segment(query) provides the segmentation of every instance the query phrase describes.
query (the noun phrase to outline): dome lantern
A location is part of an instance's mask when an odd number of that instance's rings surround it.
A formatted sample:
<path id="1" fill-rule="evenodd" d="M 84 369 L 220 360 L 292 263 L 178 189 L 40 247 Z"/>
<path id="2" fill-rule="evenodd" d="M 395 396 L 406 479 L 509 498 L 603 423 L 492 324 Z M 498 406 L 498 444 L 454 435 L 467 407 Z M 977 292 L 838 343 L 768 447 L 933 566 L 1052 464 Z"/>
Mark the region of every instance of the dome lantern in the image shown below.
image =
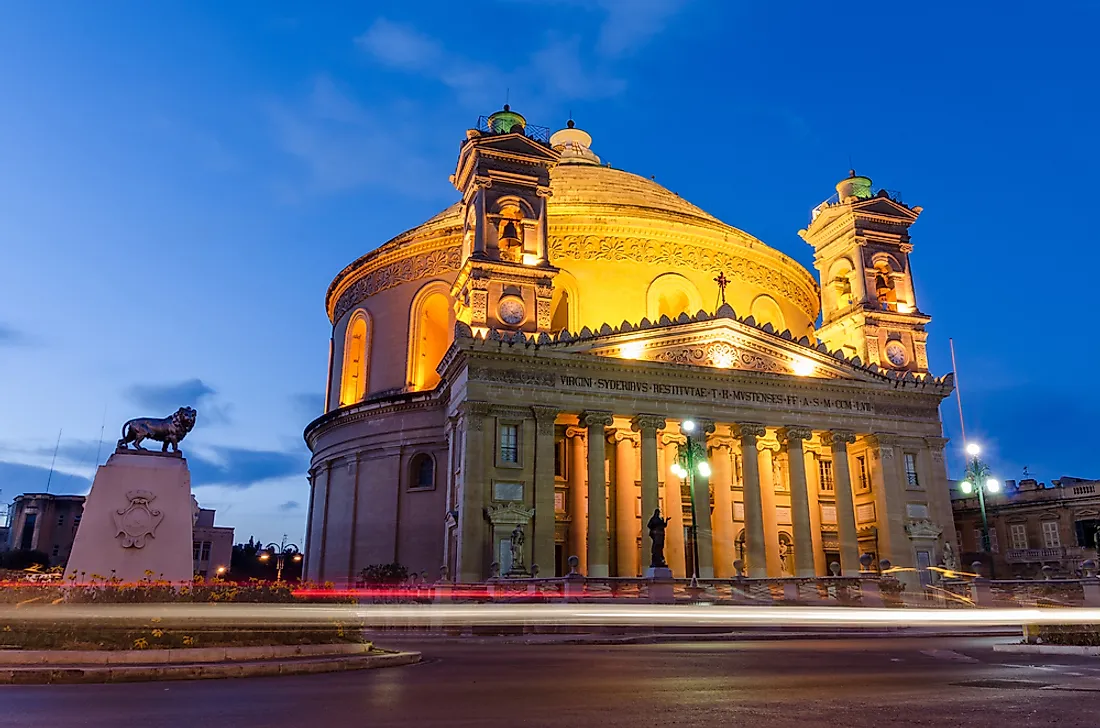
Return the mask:
<path id="1" fill-rule="evenodd" d="M 858 199 L 867 199 L 872 197 L 871 186 L 872 188 L 872 180 L 867 177 L 857 175 L 854 169 L 849 170 L 849 176 L 836 185 L 837 194 L 840 202 L 845 202 L 853 198 Z"/>
<path id="2" fill-rule="evenodd" d="M 524 133 L 526 126 L 526 120 L 521 114 L 511 111 L 509 104 L 505 104 L 502 110 L 494 113 L 488 117 L 488 126 L 495 134 L 520 133 Z"/>
<path id="3" fill-rule="evenodd" d="M 550 146 L 561 154 L 560 164 L 590 164 L 599 165 L 602 161 L 591 149 L 592 137 L 586 132 L 575 127 L 575 123 L 571 118 L 567 123 L 567 128 L 555 132 L 550 138 Z"/>

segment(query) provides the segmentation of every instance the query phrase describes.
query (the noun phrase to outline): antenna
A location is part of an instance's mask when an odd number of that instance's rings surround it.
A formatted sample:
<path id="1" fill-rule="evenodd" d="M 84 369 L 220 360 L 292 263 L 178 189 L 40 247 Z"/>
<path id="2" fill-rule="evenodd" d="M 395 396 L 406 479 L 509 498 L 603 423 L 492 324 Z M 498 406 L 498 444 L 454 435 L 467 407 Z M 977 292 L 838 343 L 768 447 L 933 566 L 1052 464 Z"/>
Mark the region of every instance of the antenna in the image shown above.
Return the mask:
<path id="1" fill-rule="evenodd" d="M 59 433 L 52 460 L 45 491 L 48 495 L 53 473 L 62 432 L 59 428 Z"/>
<path id="2" fill-rule="evenodd" d="M 101 422 L 101 429 L 99 443 L 97 447 L 95 462 L 95 466 L 98 467 L 99 463 L 99 458 L 101 454 L 101 450 L 103 439 L 107 409 L 107 404 L 105 403 L 103 414 L 103 418 Z"/>
<path id="3" fill-rule="evenodd" d="M 507 88 L 506 89 L 506 99 L 505 103 L 507 104 L 510 103 L 510 87 L 509 87 Z"/>
<path id="4" fill-rule="evenodd" d="M 966 436 L 961 397 L 960 381 L 957 367 L 953 342 L 953 338 L 949 338 L 949 342 L 952 361 L 952 366 L 955 376 L 955 393 L 959 411 L 960 425 L 964 448 L 968 444 Z"/>

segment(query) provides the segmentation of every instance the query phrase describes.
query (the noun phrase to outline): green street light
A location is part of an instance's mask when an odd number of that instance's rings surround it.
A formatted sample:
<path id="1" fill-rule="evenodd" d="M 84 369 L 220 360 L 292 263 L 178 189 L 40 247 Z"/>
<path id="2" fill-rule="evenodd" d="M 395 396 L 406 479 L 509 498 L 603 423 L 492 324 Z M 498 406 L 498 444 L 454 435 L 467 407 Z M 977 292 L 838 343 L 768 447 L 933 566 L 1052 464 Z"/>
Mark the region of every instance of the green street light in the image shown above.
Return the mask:
<path id="1" fill-rule="evenodd" d="M 708 461 L 705 444 L 694 439 L 691 434 L 696 431 L 696 423 L 688 418 L 681 423 L 681 430 L 686 438 L 686 443 L 678 448 L 678 457 L 669 470 L 676 476 L 687 483 L 689 487 L 692 522 L 691 529 L 693 565 L 693 583 L 698 579 L 699 557 L 697 519 L 695 504 L 695 473 L 705 478 L 710 478 L 711 468 Z"/>
<path id="2" fill-rule="evenodd" d="M 990 467 L 978 458 L 982 449 L 975 443 L 969 443 L 966 447 L 966 452 L 970 457 L 964 474 L 965 478 L 958 484 L 961 492 L 968 495 L 976 490 L 978 496 L 982 523 L 982 539 L 981 548 L 982 552 L 988 555 L 990 570 L 990 578 L 993 578 L 993 560 L 990 554 L 991 544 L 986 507 L 985 492 L 998 493 L 1001 489 L 1001 482 L 990 475 Z"/>

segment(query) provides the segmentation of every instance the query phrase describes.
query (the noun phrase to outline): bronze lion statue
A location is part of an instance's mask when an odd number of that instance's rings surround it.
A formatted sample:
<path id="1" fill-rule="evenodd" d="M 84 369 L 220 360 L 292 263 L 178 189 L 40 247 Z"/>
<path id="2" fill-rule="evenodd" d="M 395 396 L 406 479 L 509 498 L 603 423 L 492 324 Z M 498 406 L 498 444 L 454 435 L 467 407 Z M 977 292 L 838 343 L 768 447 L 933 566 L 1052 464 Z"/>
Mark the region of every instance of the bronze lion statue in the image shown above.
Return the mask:
<path id="1" fill-rule="evenodd" d="M 142 440 L 149 439 L 163 443 L 162 452 L 167 452 L 170 444 L 175 452 L 179 452 L 179 444 L 195 426 L 197 413 L 192 407 L 182 407 L 168 418 L 137 418 L 127 421 L 122 428 L 122 437 L 117 444 L 116 450 L 127 450 L 130 443 L 138 450 L 145 450 L 141 445 Z"/>

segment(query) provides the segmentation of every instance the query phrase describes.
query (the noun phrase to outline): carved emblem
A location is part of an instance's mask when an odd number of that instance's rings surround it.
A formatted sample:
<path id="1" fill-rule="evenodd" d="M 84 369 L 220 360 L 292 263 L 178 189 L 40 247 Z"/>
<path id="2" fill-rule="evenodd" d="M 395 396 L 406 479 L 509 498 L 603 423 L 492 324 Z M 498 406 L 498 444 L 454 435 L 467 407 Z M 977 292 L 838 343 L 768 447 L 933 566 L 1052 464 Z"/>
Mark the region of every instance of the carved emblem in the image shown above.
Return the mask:
<path id="1" fill-rule="evenodd" d="M 921 519 L 909 522 L 905 526 L 906 532 L 910 539 L 923 539 L 934 540 L 939 538 L 943 531 L 943 529 L 931 521 L 926 519 Z"/>
<path id="2" fill-rule="evenodd" d="M 150 502 L 156 498 L 155 494 L 145 490 L 135 490 L 126 492 L 126 497 L 130 502 L 127 508 L 118 510 L 113 514 L 113 518 L 116 530 L 116 537 L 122 536 L 121 546 L 125 548 L 141 548 L 145 546 L 147 537 L 155 537 L 155 532 L 164 517 L 162 512 L 150 507 Z"/>

